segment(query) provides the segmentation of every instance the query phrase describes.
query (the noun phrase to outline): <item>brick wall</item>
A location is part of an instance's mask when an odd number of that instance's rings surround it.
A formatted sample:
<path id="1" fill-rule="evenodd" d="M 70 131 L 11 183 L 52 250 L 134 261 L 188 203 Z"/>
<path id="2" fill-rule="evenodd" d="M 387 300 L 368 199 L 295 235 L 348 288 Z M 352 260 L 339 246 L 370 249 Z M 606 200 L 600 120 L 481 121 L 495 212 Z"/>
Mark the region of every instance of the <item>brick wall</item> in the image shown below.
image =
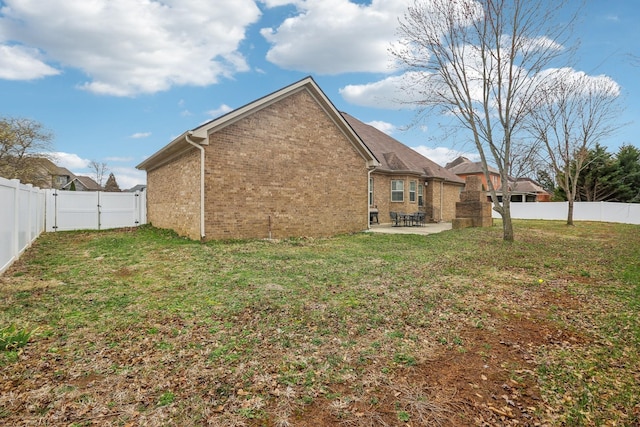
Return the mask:
<path id="1" fill-rule="evenodd" d="M 147 171 L 147 214 L 148 222 L 160 228 L 169 228 L 184 236 L 194 239 L 200 239 L 200 165 L 200 155 L 198 149 L 194 148 L 178 158 L 156 169 Z"/>
<path id="2" fill-rule="evenodd" d="M 368 175 L 365 161 L 331 119 L 304 89 L 287 97 L 211 134 L 206 148 L 206 239 L 265 238 L 282 238 L 294 236 L 326 236 L 363 230 L 367 228 Z"/>
<path id="3" fill-rule="evenodd" d="M 428 184 L 425 188 L 426 198 L 426 205 L 425 209 L 428 219 L 438 222 L 443 221 L 448 222 L 456 217 L 456 202 L 458 202 L 461 189 L 463 188 L 463 184 L 458 185 L 444 182 L 441 180 L 429 180 Z"/>

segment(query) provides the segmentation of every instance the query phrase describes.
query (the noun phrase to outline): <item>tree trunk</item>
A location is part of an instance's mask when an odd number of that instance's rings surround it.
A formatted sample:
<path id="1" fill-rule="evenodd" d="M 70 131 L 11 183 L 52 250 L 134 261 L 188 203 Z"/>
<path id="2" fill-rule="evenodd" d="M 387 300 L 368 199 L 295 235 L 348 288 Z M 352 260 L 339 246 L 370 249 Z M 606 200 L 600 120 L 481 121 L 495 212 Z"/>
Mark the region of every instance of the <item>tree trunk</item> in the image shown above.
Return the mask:
<path id="1" fill-rule="evenodd" d="M 501 211 L 503 226 L 503 240 L 509 242 L 514 242 L 514 235 L 513 226 L 510 209 L 510 202 L 508 201 L 505 203 L 503 199 L 502 213 Z"/>
<path id="2" fill-rule="evenodd" d="M 568 226 L 573 226 L 574 224 L 573 218 L 574 206 L 574 201 L 571 197 L 570 199 L 569 197 L 568 204 L 567 227 Z"/>

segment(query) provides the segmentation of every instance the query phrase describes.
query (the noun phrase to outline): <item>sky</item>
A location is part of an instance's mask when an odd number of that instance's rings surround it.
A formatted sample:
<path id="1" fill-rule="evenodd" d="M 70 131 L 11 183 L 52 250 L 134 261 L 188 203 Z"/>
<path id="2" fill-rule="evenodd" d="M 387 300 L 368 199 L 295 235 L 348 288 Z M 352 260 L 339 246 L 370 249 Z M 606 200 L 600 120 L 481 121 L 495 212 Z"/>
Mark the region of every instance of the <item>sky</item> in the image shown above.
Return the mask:
<path id="1" fill-rule="evenodd" d="M 37 121 L 54 134 L 53 147 L 56 163 L 79 175 L 90 175 L 89 161 L 105 162 L 123 190 L 146 182 L 145 172 L 134 167 L 187 130 L 311 75 L 337 108 L 380 129 L 441 165 L 462 154 L 474 159 L 476 152 L 462 132 L 451 135 L 442 125 L 447 120 L 442 117 L 428 117 L 416 123 L 416 111 L 397 102 L 408 95 L 398 89 L 396 82 L 402 71 L 395 67 L 388 48 L 398 40 L 397 23 L 413 0 L 0 0 L 0 116 L 28 118 Z M 613 154 L 624 144 L 639 146 L 640 93 L 640 0 L 586 0 L 574 32 L 574 41 L 580 41 L 573 68 L 592 76 L 606 75 L 620 86 L 620 130 L 602 142 Z"/>

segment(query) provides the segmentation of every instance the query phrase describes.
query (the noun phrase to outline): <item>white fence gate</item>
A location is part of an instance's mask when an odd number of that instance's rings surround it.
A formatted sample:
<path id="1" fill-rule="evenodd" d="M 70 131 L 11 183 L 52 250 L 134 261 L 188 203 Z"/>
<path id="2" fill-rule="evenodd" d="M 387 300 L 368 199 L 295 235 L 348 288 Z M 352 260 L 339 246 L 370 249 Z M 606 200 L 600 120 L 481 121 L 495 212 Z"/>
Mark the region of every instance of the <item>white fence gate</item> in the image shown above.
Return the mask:
<path id="1" fill-rule="evenodd" d="M 42 232 L 45 227 L 45 195 L 44 191 L 30 185 L 21 184 L 18 180 L 8 180 L 0 177 L 0 274 L 6 270 Z"/>
<path id="2" fill-rule="evenodd" d="M 46 190 L 46 204 L 47 208 L 46 221 L 46 231 L 64 231 L 84 229 L 103 229 L 138 226 L 146 223 L 146 192 L 129 193 L 91 192 L 81 192 L 50 190 Z"/>
<path id="3" fill-rule="evenodd" d="M 138 226 L 146 223 L 146 192 L 126 193 L 87 192 L 73 191 L 42 190 L 29 184 L 25 185 L 16 180 L 0 179 L 0 275 L 6 270 L 43 231 L 63 231 L 85 229 L 102 229 Z"/>
<path id="4" fill-rule="evenodd" d="M 640 224 L 640 204 L 601 202 L 574 202 L 574 221 L 592 221 L 611 222 L 633 224 Z M 517 219 L 567 220 L 568 212 L 568 202 L 511 202 L 511 217 Z M 501 218 L 497 212 L 492 211 L 493 218 Z"/>

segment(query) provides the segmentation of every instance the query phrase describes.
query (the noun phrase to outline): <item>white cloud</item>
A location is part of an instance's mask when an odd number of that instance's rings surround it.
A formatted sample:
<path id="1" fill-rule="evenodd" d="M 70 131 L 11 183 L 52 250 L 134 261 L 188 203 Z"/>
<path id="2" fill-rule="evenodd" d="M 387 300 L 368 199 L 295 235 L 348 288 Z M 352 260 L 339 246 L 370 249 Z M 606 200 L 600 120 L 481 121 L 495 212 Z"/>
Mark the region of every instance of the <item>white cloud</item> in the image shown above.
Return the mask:
<path id="1" fill-rule="evenodd" d="M 445 147 L 440 147 L 432 148 L 422 145 L 415 147 L 410 147 L 414 150 L 440 165 L 443 166 L 460 156 L 463 156 L 474 162 L 480 160 L 478 153 L 468 153 L 462 152 Z"/>
<path id="2" fill-rule="evenodd" d="M 143 0 L 100 0 L 84 1 L 50 0 L 44 2 L 32 0 L 4 0 L 4 6 L 0 10 L 0 43 L 2 56 L 21 59 L 15 63 L 0 59 L 3 77 L 16 75 L 30 62 L 31 73 L 26 73 L 26 78 L 53 74 L 57 71 L 42 61 L 37 54 L 40 50 L 52 62 L 81 70 L 92 79 L 78 86 L 94 93 L 122 96 L 129 96 L 166 90 L 175 85 L 206 85 L 215 83 L 222 77 L 249 70 L 244 58 L 238 52 L 239 43 L 245 38 L 245 28 L 259 19 L 260 11 L 253 0 L 231 0 L 211 2 L 207 0 L 166 0 L 162 2 Z M 19 44 L 27 47 L 15 48 L 12 44 Z"/>
<path id="3" fill-rule="evenodd" d="M 382 80 L 370 83 L 355 85 L 348 85 L 343 88 L 339 89 L 340 95 L 348 102 L 355 105 L 385 109 L 390 109 L 415 108 L 414 101 L 417 100 L 417 92 L 412 92 L 404 90 L 411 81 L 407 78 L 413 73 L 402 74 L 404 75 L 391 76 Z"/>
<path id="4" fill-rule="evenodd" d="M 86 168 L 90 165 L 90 160 L 82 158 L 76 154 L 71 153 L 59 152 L 50 153 L 55 164 L 58 166 L 64 167 L 71 170 L 76 169 L 81 169 Z"/>
<path id="5" fill-rule="evenodd" d="M 150 132 L 138 132 L 129 136 L 129 138 L 136 139 L 146 138 L 150 136 L 151 136 L 152 133 Z"/>
<path id="6" fill-rule="evenodd" d="M 365 123 L 383 132 L 388 135 L 392 135 L 395 130 L 396 130 L 396 126 L 390 123 L 381 121 L 372 121 L 367 123 Z"/>
<path id="7" fill-rule="evenodd" d="M 31 80 L 53 75 L 61 74 L 59 71 L 48 65 L 41 60 L 39 51 L 36 49 L 19 46 L 0 45 L 0 79 L 15 80 Z"/>
<path id="8" fill-rule="evenodd" d="M 213 117 L 211 118 L 216 118 L 229 112 L 233 110 L 233 108 L 225 104 L 221 104 L 217 109 L 207 111 L 206 113 L 207 115 Z"/>
<path id="9" fill-rule="evenodd" d="M 356 4 L 348 0 L 301 0 L 288 2 L 276 0 L 266 0 L 266 5 L 271 7 L 287 4 L 295 4 L 298 13 L 282 22 L 278 28 L 265 28 L 260 32 L 272 46 L 267 55 L 267 59 L 282 68 L 320 74 L 338 74 L 348 72 L 378 72 L 387 73 L 391 72 L 388 51 L 390 44 L 396 41 L 397 18 L 405 12 L 411 0 L 374 0 L 369 4 Z"/>

